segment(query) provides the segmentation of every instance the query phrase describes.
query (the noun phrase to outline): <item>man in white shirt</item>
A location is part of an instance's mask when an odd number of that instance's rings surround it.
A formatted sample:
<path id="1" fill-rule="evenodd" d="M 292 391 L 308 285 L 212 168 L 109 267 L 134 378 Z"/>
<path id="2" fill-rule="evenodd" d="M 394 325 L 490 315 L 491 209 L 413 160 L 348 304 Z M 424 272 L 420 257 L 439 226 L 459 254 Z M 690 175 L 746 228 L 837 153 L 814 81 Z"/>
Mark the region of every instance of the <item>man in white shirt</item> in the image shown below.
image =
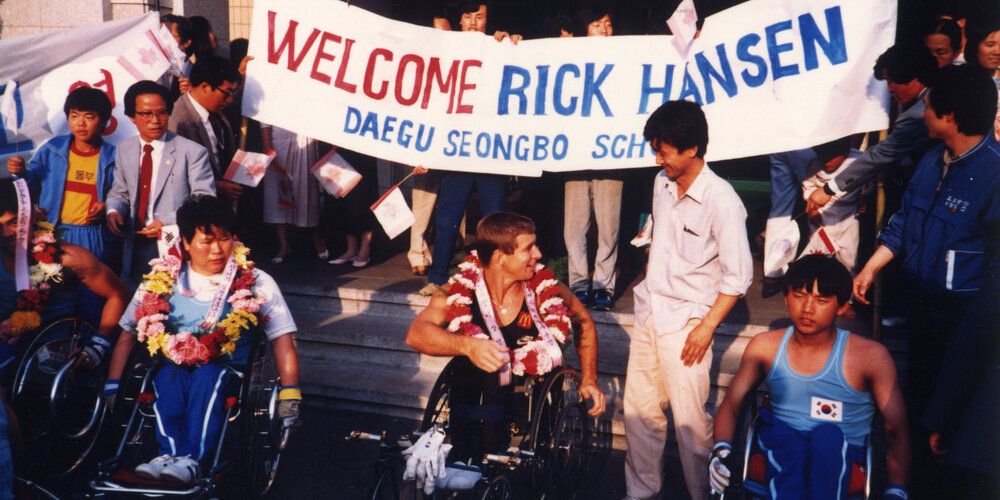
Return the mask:
<path id="1" fill-rule="evenodd" d="M 156 241 L 163 226 L 174 224 L 177 210 L 188 197 L 197 194 L 215 195 L 216 188 L 207 152 L 202 146 L 167 131 L 167 123 L 172 107 L 168 97 L 169 90 L 153 81 L 139 81 L 127 90 L 124 99 L 125 111 L 139 131 L 139 135 L 123 140 L 116 149 L 116 169 L 114 182 L 106 202 L 108 227 L 114 235 L 125 239 L 122 275 L 127 280 L 134 270 L 139 274 L 147 269 L 146 263 L 158 255 Z"/>
<path id="2" fill-rule="evenodd" d="M 644 135 L 656 152 L 657 163 L 664 168 L 654 181 L 652 243 L 646 277 L 635 289 L 635 325 L 632 332 L 624 398 L 627 451 L 625 469 L 628 498 L 641 499 L 657 497 L 661 488 L 663 448 L 665 444 L 667 420 L 663 411 L 667 403 L 671 406 L 687 488 L 693 499 L 709 498 L 708 478 L 705 472 L 712 443 L 712 418 L 704 410 L 709 391 L 712 356 L 711 347 L 714 331 L 748 288 L 754 274 L 745 225 L 746 210 L 732 187 L 708 168 L 704 160 L 708 139 L 707 121 L 699 105 L 686 101 L 669 101 L 654 112 L 645 124 Z"/>

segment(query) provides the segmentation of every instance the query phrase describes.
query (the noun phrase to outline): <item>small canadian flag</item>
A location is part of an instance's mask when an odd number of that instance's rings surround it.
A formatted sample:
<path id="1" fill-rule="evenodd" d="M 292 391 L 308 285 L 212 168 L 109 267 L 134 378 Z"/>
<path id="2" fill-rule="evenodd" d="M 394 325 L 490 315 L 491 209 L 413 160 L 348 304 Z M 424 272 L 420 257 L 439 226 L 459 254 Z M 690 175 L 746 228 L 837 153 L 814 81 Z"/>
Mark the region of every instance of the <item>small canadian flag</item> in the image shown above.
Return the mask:
<path id="1" fill-rule="evenodd" d="M 835 400 L 829 400 L 813 396 L 811 400 L 810 416 L 814 419 L 837 422 L 842 422 L 843 403 Z"/>

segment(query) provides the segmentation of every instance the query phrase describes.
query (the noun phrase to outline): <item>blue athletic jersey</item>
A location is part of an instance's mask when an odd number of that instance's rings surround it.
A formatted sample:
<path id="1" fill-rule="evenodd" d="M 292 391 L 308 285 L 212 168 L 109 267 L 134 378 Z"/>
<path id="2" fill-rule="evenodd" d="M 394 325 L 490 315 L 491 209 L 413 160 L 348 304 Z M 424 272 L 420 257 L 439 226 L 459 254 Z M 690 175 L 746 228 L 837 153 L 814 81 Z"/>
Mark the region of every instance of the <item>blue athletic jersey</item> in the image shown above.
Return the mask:
<path id="1" fill-rule="evenodd" d="M 840 426 L 849 444 L 862 446 L 870 430 L 875 408 L 872 394 L 858 391 L 849 385 L 843 375 L 843 356 L 849 332 L 838 328 L 835 344 L 825 365 L 819 372 L 808 376 L 797 373 L 788 365 L 787 346 L 795 328 L 791 326 L 786 330 L 765 382 L 768 386 L 773 415 L 795 430 L 808 431 L 822 423 L 828 422 Z"/>

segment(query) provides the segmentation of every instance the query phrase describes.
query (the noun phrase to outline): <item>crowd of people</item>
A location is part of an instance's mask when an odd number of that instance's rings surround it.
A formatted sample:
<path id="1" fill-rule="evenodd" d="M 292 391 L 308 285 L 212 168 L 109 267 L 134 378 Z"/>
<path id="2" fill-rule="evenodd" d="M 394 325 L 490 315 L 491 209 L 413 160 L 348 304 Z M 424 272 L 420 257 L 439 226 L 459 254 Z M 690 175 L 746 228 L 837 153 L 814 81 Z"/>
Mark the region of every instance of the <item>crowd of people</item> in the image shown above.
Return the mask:
<path id="1" fill-rule="evenodd" d="M 651 185 L 646 273 L 634 289 L 635 302 L 623 401 L 627 445 L 625 476 L 628 499 L 659 496 L 670 406 L 687 490 L 698 500 L 726 489 L 737 409 L 761 381 L 770 389 L 760 443 L 774 458 L 767 468 L 771 498 L 839 498 L 846 480 L 841 472 L 858 453 L 879 411 L 887 439 L 888 498 L 986 498 L 1000 487 L 995 383 L 999 322 L 995 305 L 1000 292 L 1000 16 L 988 11 L 967 20 L 936 16 L 916 40 L 903 40 L 880 55 L 872 72 L 889 87 L 895 118 L 885 138 L 863 149 L 861 137 L 845 137 L 809 148 L 771 155 L 771 211 L 763 237 L 765 286 L 783 294 L 793 326 L 754 337 L 714 419 L 707 411 L 714 333 L 750 285 L 754 272 L 746 209 L 736 190 L 705 163 L 710 128 L 699 104 L 669 100 L 650 115 L 643 132 L 660 168 Z M 12 156 L 5 164 L 13 178 L 0 180 L 3 265 L 0 270 L 0 364 L 16 358 L 16 338 L 61 315 L 76 314 L 99 326 L 81 354 L 91 366 L 108 366 L 106 396 L 112 405 L 127 356 L 137 342 L 167 359 L 155 382 L 160 455 L 134 471 L 148 478 L 184 482 L 199 477 L 199 461 L 218 438 L 223 404 L 216 396 L 225 364 L 245 362 L 253 331 L 271 342 L 283 383 L 278 411 L 283 418 L 296 418 L 300 399 L 294 322 L 275 281 L 246 258 L 261 221 L 275 228 L 274 265 L 286 265 L 293 248 L 288 226 L 308 229 L 317 264 L 368 266 L 378 225 L 368 206 L 379 196 L 374 157 L 336 148 L 362 175 L 362 182 L 341 200 L 326 196 L 308 168 L 335 147 L 273 125 L 246 126 L 238 107 L 247 65 L 246 44 L 233 42 L 230 58 L 222 58 L 207 20 L 169 15 L 162 19 L 190 60 L 187 74 L 133 84 L 123 96 L 124 111 L 139 133 L 112 146 L 101 139 L 113 105 L 104 92 L 84 86 L 70 91 L 63 106 L 70 133 L 46 141 L 29 157 Z M 623 172 L 583 170 L 561 177 L 563 241 L 568 256 L 566 285 L 540 269 L 538 221 L 508 211 L 508 177 L 414 167 L 413 214 L 408 260 L 413 274 L 427 276 L 430 304 L 411 325 L 406 343 L 428 355 L 465 357 L 457 403 L 473 409 L 448 460 L 465 461 L 508 446 L 501 423 L 518 382 L 562 363 L 558 348 L 572 335 L 581 365 L 580 394 L 600 416 L 606 403 L 597 377 L 598 333 L 588 310 L 610 311 L 626 286 L 616 282 L 620 241 L 633 235 L 623 221 Z M 892 358 L 881 344 L 836 328 L 836 317 L 873 299 L 870 290 L 880 272 L 907 320 L 908 344 L 905 394 L 900 388 Z M 590 3 L 553 21 L 553 36 L 613 36 L 612 10 Z M 226 167 L 240 148 L 276 155 L 258 190 L 224 180 Z M 877 177 L 887 178 L 887 221 L 870 252 L 859 221 Z M 489 7 L 478 1 L 461 3 L 459 19 L 434 18 L 434 28 L 486 32 Z M 467 219 L 475 229 L 475 251 L 451 274 L 454 251 L 464 246 Z M 345 242 L 329 246 L 321 227 L 334 224 Z M 812 411 L 817 400 L 839 404 L 837 416 Z M 482 220 L 476 225 L 467 209 L 475 190 Z M 523 37 L 499 30 L 489 35 L 516 43 Z M 810 234 L 800 245 L 800 225 Z"/>

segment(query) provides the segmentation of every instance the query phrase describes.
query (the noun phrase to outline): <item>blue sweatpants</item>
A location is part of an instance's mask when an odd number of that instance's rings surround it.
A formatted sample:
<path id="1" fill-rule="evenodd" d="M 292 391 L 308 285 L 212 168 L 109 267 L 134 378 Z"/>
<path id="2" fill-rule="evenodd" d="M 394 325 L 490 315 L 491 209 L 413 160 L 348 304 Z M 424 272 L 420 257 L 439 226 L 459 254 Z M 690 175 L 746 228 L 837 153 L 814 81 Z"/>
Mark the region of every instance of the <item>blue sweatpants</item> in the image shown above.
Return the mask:
<path id="1" fill-rule="evenodd" d="M 80 225 L 60 223 L 57 230 L 64 241 L 83 247 L 95 255 L 99 261 L 106 263 L 109 251 L 105 225 Z M 77 306 L 77 314 L 94 326 L 99 326 L 105 300 L 85 287 L 80 287 Z"/>
<path id="2" fill-rule="evenodd" d="M 160 453 L 175 456 L 187 455 L 199 460 L 217 445 L 224 417 L 222 390 L 225 384 L 226 372 L 222 364 L 210 363 L 190 371 L 167 361 L 153 381 L 156 398 L 154 408 L 157 418 L 157 439 L 160 445 Z"/>
<path id="3" fill-rule="evenodd" d="M 864 461 L 864 448 L 848 444 L 841 429 L 833 423 L 822 423 L 806 433 L 788 426 L 779 420 L 766 408 L 761 408 L 760 413 L 763 424 L 758 435 L 758 442 L 767 457 L 766 477 L 768 498 L 772 500 L 794 499 L 801 500 L 841 500 L 846 498 L 850 481 L 852 463 Z"/>

